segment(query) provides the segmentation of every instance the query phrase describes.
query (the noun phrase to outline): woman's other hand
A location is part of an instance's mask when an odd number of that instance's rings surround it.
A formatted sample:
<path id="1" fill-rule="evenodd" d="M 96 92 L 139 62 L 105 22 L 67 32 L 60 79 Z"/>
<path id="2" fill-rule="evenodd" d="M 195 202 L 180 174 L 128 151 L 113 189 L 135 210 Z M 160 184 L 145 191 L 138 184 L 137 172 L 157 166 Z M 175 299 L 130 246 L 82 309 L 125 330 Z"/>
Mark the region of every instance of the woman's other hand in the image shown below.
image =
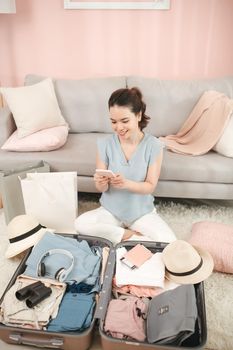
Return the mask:
<path id="1" fill-rule="evenodd" d="M 127 187 L 127 182 L 128 180 L 121 174 L 116 174 L 116 176 L 115 177 L 110 179 L 110 183 L 113 187 L 122 189 L 126 189 Z"/>

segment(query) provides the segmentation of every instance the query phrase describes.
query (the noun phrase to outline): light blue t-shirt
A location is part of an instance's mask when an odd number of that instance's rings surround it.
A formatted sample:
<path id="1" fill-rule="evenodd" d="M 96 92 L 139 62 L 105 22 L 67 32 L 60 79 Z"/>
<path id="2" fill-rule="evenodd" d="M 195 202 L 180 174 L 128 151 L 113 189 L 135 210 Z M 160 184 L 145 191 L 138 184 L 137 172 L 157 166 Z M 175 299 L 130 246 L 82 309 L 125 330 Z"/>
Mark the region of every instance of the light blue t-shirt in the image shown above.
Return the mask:
<path id="1" fill-rule="evenodd" d="M 107 168 L 111 170 L 115 173 L 121 173 L 127 179 L 139 182 L 144 182 L 147 175 L 148 166 L 154 163 L 163 148 L 162 142 L 154 136 L 145 133 L 143 138 L 137 147 L 130 160 L 127 160 L 122 149 L 118 136 L 115 134 L 102 138 L 98 139 L 98 150 L 101 160 L 106 164 Z M 107 191 L 102 193 L 100 200 L 101 205 L 127 226 L 128 226 L 137 219 L 150 212 L 154 209 L 154 197 L 149 194 L 139 194 L 131 192 L 127 190 L 117 189 L 111 186 L 110 185 Z"/>

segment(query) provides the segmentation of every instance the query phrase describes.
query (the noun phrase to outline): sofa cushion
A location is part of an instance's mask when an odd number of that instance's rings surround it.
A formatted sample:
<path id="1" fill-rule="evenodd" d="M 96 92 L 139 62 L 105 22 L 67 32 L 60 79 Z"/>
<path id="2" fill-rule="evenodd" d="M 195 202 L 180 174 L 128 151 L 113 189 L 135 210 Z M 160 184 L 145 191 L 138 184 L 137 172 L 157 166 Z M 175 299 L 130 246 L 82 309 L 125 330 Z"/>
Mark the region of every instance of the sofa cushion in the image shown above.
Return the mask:
<path id="1" fill-rule="evenodd" d="M 18 138 L 18 131 L 16 130 L 6 141 L 1 148 L 8 151 L 27 152 L 36 152 L 49 151 L 57 149 L 63 146 L 67 140 L 68 132 L 68 126 L 64 125 L 65 126 L 56 126 L 58 127 L 44 129 L 22 138 Z"/>
<path id="2" fill-rule="evenodd" d="M 55 90 L 61 110 L 70 127 L 70 132 L 111 132 L 112 130 L 111 124 L 109 119 L 108 100 L 113 91 L 120 88 L 126 87 L 126 77 L 111 77 L 109 78 L 88 79 L 78 80 L 58 79 L 54 81 Z M 33 84 L 45 78 L 34 75 L 26 75 L 25 85 Z"/>
<path id="3" fill-rule="evenodd" d="M 27 86 L 12 88 L 2 88 L 0 89 L 13 115 L 18 131 L 18 138 L 24 137 L 40 130 L 61 125 L 66 125 L 66 122 L 63 117 L 59 108 L 54 90 L 53 82 L 49 77 L 40 82 L 31 86 Z"/>
<path id="4" fill-rule="evenodd" d="M 211 151 L 206 154 L 199 156 L 194 156 L 178 154 L 164 149 L 164 155 L 160 177 L 160 179 L 170 181 L 179 181 L 207 183 L 219 183 L 226 184 L 226 183 L 233 184 L 232 158 L 223 157 L 223 156 L 213 151 Z"/>
<path id="5" fill-rule="evenodd" d="M 213 148 L 213 150 L 214 150 L 220 154 L 221 154 L 227 157 L 233 157 L 233 114 L 224 130 L 222 135 L 216 144 Z"/>
<path id="6" fill-rule="evenodd" d="M 127 78 L 127 83 L 129 87 L 137 86 L 141 89 L 147 106 L 146 114 L 150 116 L 151 118 L 147 128 L 148 132 L 158 137 L 177 133 L 187 118 L 200 97 L 207 90 L 214 90 L 222 92 L 232 99 L 233 97 L 233 91 L 232 87 L 233 83 L 233 78 L 217 79 L 195 80 L 180 81 L 178 80 L 159 80 L 159 79 L 131 76 Z"/>
<path id="7" fill-rule="evenodd" d="M 97 138 L 99 134 L 95 133 L 81 133 L 79 134 L 69 134 L 67 141 L 63 147 L 55 150 L 51 152 L 8 152 L 1 150 L 0 153 L 0 165 L 4 164 L 4 169 L 11 169 L 21 164 L 43 160 L 49 164 L 51 171 L 77 171 L 78 175 L 83 176 L 93 176 L 95 170 L 96 150 L 96 146 Z"/>

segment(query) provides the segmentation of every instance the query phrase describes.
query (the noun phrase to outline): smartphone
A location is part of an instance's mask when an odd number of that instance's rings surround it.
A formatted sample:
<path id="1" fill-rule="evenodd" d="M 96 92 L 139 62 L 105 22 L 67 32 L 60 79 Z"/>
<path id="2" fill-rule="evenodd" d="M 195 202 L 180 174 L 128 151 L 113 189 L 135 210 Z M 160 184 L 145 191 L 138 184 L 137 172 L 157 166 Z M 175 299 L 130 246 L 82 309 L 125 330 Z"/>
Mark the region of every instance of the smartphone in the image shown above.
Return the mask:
<path id="1" fill-rule="evenodd" d="M 108 169 L 96 169 L 96 170 L 95 172 L 100 175 L 109 177 L 110 178 L 117 176 L 110 170 Z"/>

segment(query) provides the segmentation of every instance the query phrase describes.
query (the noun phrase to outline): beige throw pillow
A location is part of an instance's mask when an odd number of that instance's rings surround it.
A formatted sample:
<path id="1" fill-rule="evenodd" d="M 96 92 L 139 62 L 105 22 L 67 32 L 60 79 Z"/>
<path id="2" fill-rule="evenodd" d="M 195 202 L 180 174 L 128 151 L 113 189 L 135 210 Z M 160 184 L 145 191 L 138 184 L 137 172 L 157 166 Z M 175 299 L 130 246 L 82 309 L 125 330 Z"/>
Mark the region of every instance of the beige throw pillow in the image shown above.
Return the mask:
<path id="1" fill-rule="evenodd" d="M 67 124 L 62 115 L 58 104 L 51 78 L 48 78 L 38 83 L 30 86 L 10 88 L 0 88 L 0 90 L 4 97 L 13 115 L 18 131 L 18 137 L 21 138 L 43 129 Z"/>
<path id="2" fill-rule="evenodd" d="M 231 116 L 228 123 L 227 124 L 222 135 L 216 144 L 213 148 L 216 152 L 223 155 L 227 157 L 233 157 L 233 117 L 231 114 Z"/>

